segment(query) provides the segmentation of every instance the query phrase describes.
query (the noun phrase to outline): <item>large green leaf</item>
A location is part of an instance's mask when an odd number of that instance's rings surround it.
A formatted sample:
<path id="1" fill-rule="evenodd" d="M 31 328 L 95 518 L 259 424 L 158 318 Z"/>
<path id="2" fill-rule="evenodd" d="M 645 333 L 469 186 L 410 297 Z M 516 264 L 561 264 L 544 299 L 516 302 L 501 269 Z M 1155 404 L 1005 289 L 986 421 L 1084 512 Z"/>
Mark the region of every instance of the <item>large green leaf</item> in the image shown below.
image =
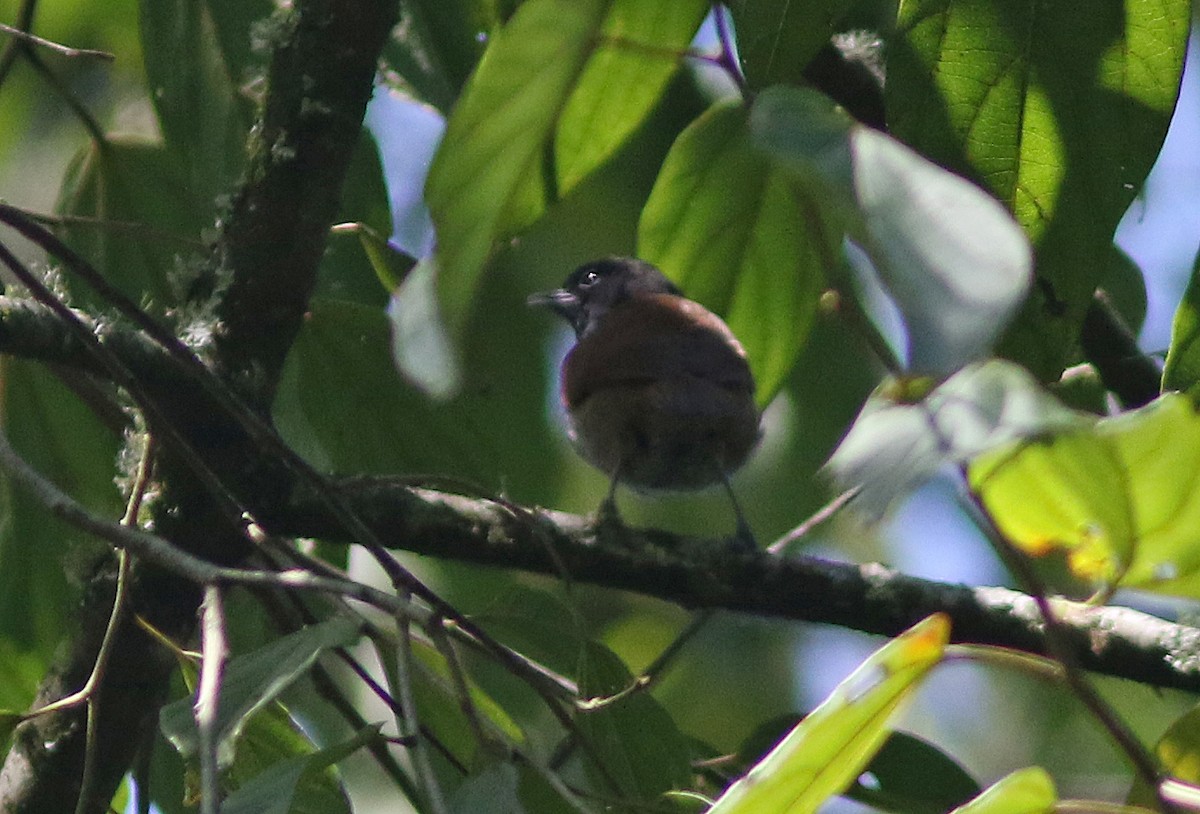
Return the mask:
<path id="1" fill-rule="evenodd" d="M 729 4 L 736 27 L 737 45 L 747 82 L 753 88 L 760 89 L 777 83 L 802 84 L 804 69 L 815 54 L 829 41 L 837 23 L 853 4 L 850 0 L 813 0 L 803 3 L 796 3 L 789 0 L 735 0 Z"/>
<path id="2" fill-rule="evenodd" d="M 584 646 L 578 677 L 580 696 L 587 705 L 576 718 L 582 736 L 587 739 L 586 768 L 596 770 L 591 758 L 598 760 L 604 772 L 591 771 L 598 790 L 610 790 L 609 781 L 615 781 L 621 794 L 636 800 L 653 801 L 666 791 L 686 787 L 691 778 L 688 743 L 665 709 L 649 693 L 634 689 L 634 677 L 618 657 L 604 646 L 591 642 Z"/>
<path id="3" fill-rule="evenodd" d="M 804 814 L 815 811 L 829 798 L 842 792 L 862 771 L 888 737 L 888 720 L 942 657 L 950 632 L 949 619 L 937 614 L 922 621 L 872 654 L 742 779 L 729 788 L 710 809 L 710 814 Z"/>
<path id="4" fill-rule="evenodd" d="M 62 187 L 58 208 L 62 214 L 102 222 L 69 224 L 60 230 L 65 240 L 99 270 L 103 277 L 136 302 L 162 310 L 181 301 L 187 281 L 177 259 L 200 251 L 202 230 L 212 227 L 213 202 L 203 197 L 202 190 L 193 185 L 177 155 L 160 144 L 137 137 L 111 137 L 102 148 L 91 144 L 77 156 Z M 75 304 L 108 307 L 97 301 L 84 284 L 70 283 Z"/>
<path id="5" fill-rule="evenodd" d="M 1011 210 L 1037 246 L 1039 276 L 1044 285 L 1013 330 L 1005 349 L 1044 378 L 1055 378 L 1072 356 L 1079 324 L 1104 266 L 1115 227 L 1144 181 L 1162 143 L 1177 94 L 1190 18 L 1188 0 L 1127 0 L 1090 6 L 1086 12 L 1067 3 L 1019 4 L 966 0 L 904 0 L 900 5 L 898 36 L 889 41 L 887 99 L 892 132 L 932 159 L 981 181 Z"/>
<path id="6" fill-rule="evenodd" d="M 1174 316 L 1171 339 L 1163 374 L 1163 389 L 1185 391 L 1200 404 L 1200 253 L 1193 264 L 1193 269 L 1183 296 Z"/>
<path id="7" fill-rule="evenodd" d="M 232 658 L 222 674 L 216 726 L 219 762 L 225 767 L 232 763 L 238 737 L 254 715 L 271 704 L 284 689 L 307 672 L 323 650 L 350 644 L 360 636 L 360 622 L 347 616 L 339 616 L 280 638 L 256 651 Z M 160 714 L 160 726 L 165 736 L 186 759 L 196 755 L 200 746 L 191 698 L 183 698 L 163 708 Z"/>
<path id="8" fill-rule="evenodd" d="M 480 479 L 484 473 L 482 461 L 488 460 L 488 438 L 474 426 L 474 419 L 460 407 L 436 404 L 401 380 L 392 362 L 388 320 L 380 309 L 340 301 L 314 300 L 282 375 L 274 416 L 286 438 L 319 467 L 342 473 L 428 472 Z"/>
<path id="9" fill-rule="evenodd" d="M 493 38 L 448 121 L 447 128 L 426 182 L 426 197 L 437 232 L 440 267 L 439 290 L 445 317 L 456 333 L 464 322 L 481 271 L 498 241 L 533 221 L 545 208 L 541 161 L 559 117 L 590 55 L 597 48 L 597 38 L 611 0 L 529 0 Z"/>
<path id="10" fill-rule="evenodd" d="M 958 464 L 998 446 L 1055 431 L 1072 430 L 1087 426 L 1090 419 L 1061 405 L 1037 383 L 1027 371 L 1010 363 L 995 360 L 967 367 L 918 400 L 894 384 L 882 386 L 867 402 L 827 465 L 830 472 L 844 488 L 861 487 L 856 506 L 870 517 L 880 517 L 891 503 L 931 477 L 945 464 Z"/>
<path id="11" fill-rule="evenodd" d="M 827 239 L 809 216 L 816 206 L 794 194 L 788 180 L 751 144 L 747 109 L 736 100 L 716 105 L 681 133 L 668 155 L 640 220 L 637 254 L 661 267 L 690 297 L 726 316 L 731 328 L 744 344 L 757 382 L 760 405 L 772 398 L 790 372 L 808 335 L 822 283 L 822 259 L 832 247 L 815 245 Z"/>
<path id="12" fill-rule="evenodd" d="M 354 224 L 350 229 L 335 229 L 320 265 L 315 296 L 344 300 L 379 306 L 385 302 L 392 285 L 381 285 L 385 276 L 390 276 L 390 263 L 395 254 L 385 242 L 392 232 L 392 220 L 385 181 L 376 141 L 365 127 L 361 132 L 346 175 L 344 186 L 354 191 L 353 195 L 344 196 L 337 217 L 337 224 Z"/>
<path id="13" fill-rule="evenodd" d="M 245 158 L 245 144 L 253 109 L 242 87 L 259 77 L 253 75 L 262 69 L 251 46 L 251 25 L 273 12 L 271 0 L 140 0 L 141 33 L 147 80 L 166 144 L 186 166 L 188 182 L 200 197 L 210 200 L 229 191 L 239 175 Z"/>
<path id="14" fill-rule="evenodd" d="M 379 737 L 379 724 L 368 726 L 345 741 L 318 751 L 298 733 L 288 729 L 301 742 L 299 746 L 288 751 L 296 756 L 285 756 L 253 775 L 236 783 L 236 788 L 222 803 L 221 814 L 339 814 L 352 812 L 350 802 L 334 764 L 356 751 L 371 740 Z"/>
<path id="15" fill-rule="evenodd" d="M 711 5 L 705 0 L 676 0 L 667 4 L 656 0 L 615 0 L 603 24 L 597 49 L 578 78 L 575 89 L 562 112 L 554 140 L 559 194 L 565 195 L 621 146 L 658 100 Z"/>
<path id="16" fill-rule="evenodd" d="M 1094 427 L 1000 448 L 979 457 L 969 466 L 969 481 L 1005 537 L 1032 554 L 1063 549 L 1077 575 L 1102 582 L 1195 596 L 1200 586 L 1200 551 L 1195 544 L 1195 532 L 1200 523 L 1200 420 L 1190 399 L 1170 393 L 1141 409 L 1097 422 Z"/>
<path id="17" fill-rule="evenodd" d="M 395 79 L 411 95 L 448 113 L 483 50 L 486 37 L 500 22 L 493 3 L 488 0 L 417 0 L 399 4 L 400 19 L 384 52 L 384 58 L 396 70 Z M 384 80 L 393 80 L 393 75 L 387 74 Z"/>
<path id="18" fill-rule="evenodd" d="M 31 465 L 101 517 L 119 518 L 123 507 L 112 477 L 122 428 L 102 422 L 70 388 L 71 383 L 79 385 L 79 395 L 94 399 L 100 413 L 119 422 L 121 413 L 102 391 L 92 390 L 93 384 L 64 372 L 62 380 L 43 367 L 24 361 L 4 358 L 2 367 L 3 427 L 13 446 Z M 3 488 L 0 534 L 0 636 L 21 651 L 35 654 L 47 663 L 65 632 L 70 609 L 76 604 L 77 592 L 64 568 L 68 562 L 86 563 L 86 543 L 96 555 L 107 549 L 51 515 L 32 496 L 16 490 L 1 472 Z"/>
<path id="19" fill-rule="evenodd" d="M 1031 277 L 1031 257 L 1025 236 L 994 198 L 964 179 L 943 170 L 891 138 L 871 128 L 851 123 L 828 99 L 812 91 L 775 86 L 758 95 L 751 112 L 750 127 L 754 143 L 821 201 L 824 217 L 838 223 L 867 252 L 880 279 L 903 316 L 908 332 L 908 365 L 913 371 L 945 375 L 986 354 L 1027 292 Z"/>

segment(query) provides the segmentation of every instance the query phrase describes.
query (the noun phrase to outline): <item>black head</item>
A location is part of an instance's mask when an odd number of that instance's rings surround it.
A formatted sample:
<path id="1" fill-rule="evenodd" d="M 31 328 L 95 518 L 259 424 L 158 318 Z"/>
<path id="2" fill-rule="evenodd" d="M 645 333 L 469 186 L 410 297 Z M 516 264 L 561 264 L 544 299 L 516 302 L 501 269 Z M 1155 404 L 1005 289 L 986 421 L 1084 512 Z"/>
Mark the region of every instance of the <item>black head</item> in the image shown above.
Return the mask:
<path id="1" fill-rule="evenodd" d="M 589 332 L 608 310 L 633 296 L 642 294 L 665 293 L 681 295 L 679 289 L 656 267 L 639 259 L 624 257 L 609 257 L 583 264 L 569 275 L 560 289 L 533 295 L 527 300 L 530 306 L 547 306 L 569 322 L 579 338 Z"/>

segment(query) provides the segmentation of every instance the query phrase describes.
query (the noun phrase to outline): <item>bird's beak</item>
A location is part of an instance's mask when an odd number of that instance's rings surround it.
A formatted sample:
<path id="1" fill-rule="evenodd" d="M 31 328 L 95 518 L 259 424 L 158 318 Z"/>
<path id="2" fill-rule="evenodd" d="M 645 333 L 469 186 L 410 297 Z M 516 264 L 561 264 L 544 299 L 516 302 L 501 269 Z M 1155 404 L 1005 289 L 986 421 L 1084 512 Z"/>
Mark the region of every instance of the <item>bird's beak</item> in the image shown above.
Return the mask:
<path id="1" fill-rule="evenodd" d="M 531 307 L 547 307 L 573 324 L 575 323 L 582 308 L 582 303 L 577 295 L 565 289 L 557 289 L 551 291 L 536 293 L 527 298 L 527 305 Z"/>

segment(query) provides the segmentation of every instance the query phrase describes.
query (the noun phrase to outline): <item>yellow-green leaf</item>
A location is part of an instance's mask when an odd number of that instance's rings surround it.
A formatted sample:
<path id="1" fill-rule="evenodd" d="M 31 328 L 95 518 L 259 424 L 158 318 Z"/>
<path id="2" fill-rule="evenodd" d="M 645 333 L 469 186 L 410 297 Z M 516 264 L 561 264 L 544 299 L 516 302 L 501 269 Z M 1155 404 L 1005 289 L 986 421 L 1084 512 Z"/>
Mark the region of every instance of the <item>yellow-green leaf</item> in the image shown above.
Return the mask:
<path id="1" fill-rule="evenodd" d="M 1058 796 L 1053 781 L 1045 771 L 1038 767 L 1031 767 L 1011 773 L 991 786 L 971 801 L 953 810 L 952 814 L 1049 814 L 1058 803 Z"/>
<path id="2" fill-rule="evenodd" d="M 1003 534 L 1032 555 L 1055 549 L 1065 550 L 1077 575 L 1166 592 L 1193 594 L 1200 585 L 1200 547 L 1196 546 L 1200 514 L 1200 420 L 1189 398 L 1169 393 L 1144 408 L 1097 422 L 1094 428 L 1060 434 L 995 450 L 976 458 L 969 467 L 969 481 Z"/>
<path id="3" fill-rule="evenodd" d="M 858 776 L 888 736 L 887 720 L 941 657 L 951 632 L 948 617 L 938 614 L 925 619 L 878 650 L 835 689 L 832 694 L 740 780 L 718 799 L 709 814 L 801 814 L 813 812 L 832 795 L 839 794 Z"/>
<path id="4" fill-rule="evenodd" d="M 1109 582 L 1116 579 L 1129 557 L 1134 530 L 1130 504 L 1124 495 L 1124 471 L 1112 444 L 1097 435 L 1093 429 L 1032 441 L 984 454 L 971 465 L 971 484 L 981 494 L 1000 532 L 1029 555 L 1040 556 L 1058 548 L 1068 553 L 1073 572 L 1086 579 Z"/>

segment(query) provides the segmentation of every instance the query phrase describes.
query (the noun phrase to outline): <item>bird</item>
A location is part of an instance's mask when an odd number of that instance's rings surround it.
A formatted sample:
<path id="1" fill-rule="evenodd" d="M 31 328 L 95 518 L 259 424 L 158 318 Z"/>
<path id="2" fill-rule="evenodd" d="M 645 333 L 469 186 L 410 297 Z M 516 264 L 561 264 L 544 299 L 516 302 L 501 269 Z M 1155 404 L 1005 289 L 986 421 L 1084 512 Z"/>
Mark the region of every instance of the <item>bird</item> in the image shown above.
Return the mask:
<path id="1" fill-rule="evenodd" d="M 560 289 L 530 295 L 528 305 L 548 308 L 571 324 L 577 340 L 562 362 L 562 398 L 568 419 L 568 434 L 579 455 L 610 478 L 610 486 L 599 516 L 619 519 L 614 501 L 619 483 L 642 492 L 698 490 L 721 483 L 729 497 L 737 520 L 736 541 L 755 547 L 754 538 L 730 482 L 730 475 L 748 459 L 760 439 L 761 414 L 755 400 L 755 382 L 743 347 L 721 317 L 686 296 L 655 266 L 637 258 L 613 256 L 586 263 L 571 272 Z"/>

